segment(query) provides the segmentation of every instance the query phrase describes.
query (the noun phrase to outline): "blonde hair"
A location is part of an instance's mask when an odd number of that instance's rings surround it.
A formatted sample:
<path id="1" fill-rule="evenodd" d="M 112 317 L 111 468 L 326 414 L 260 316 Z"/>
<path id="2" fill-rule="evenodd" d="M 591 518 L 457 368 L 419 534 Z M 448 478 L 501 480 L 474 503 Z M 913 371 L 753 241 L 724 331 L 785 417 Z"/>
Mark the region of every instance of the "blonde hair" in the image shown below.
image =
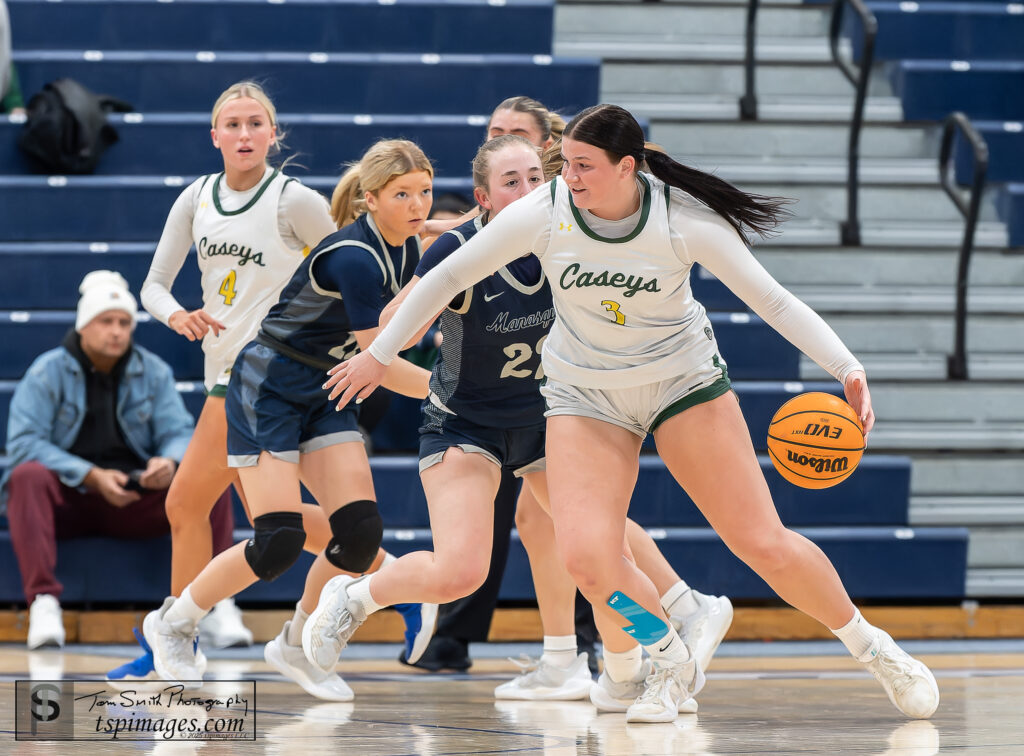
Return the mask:
<path id="1" fill-rule="evenodd" d="M 514 146 L 523 146 L 539 155 L 539 148 L 527 139 L 518 135 L 510 135 L 506 134 L 489 140 L 482 144 L 472 162 L 472 175 L 474 188 L 489 189 L 489 183 L 491 168 L 491 161 L 494 154 L 507 147 Z"/>
<path id="2" fill-rule="evenodd" d="M 276 108 L 273 103 L 260 84 L 250 80 L 243 80 L 232 85 L 222 92 L 215 102 L 211 112 L 211 127 L 216 128 L 217 120 L 223 107 L 232 100 L 247 98 L 252 99 L 259 103 L 266 111 L 272 127 L 277 129 L 275 142 L 270 149 L 271 154 L 278 154 L 284 146 L 283 142 L 285 135 L 278 125 Z"/>
<path id="3" fill-rule="evenodd" d="M 390 139 L 379 141 L 370 147 L 358 162 L 351 163 L 340 179 L 333 192 L 331 202 L 331 215 L 339 229 L 367 212 L 364 194 L 368 192 L 376 194 L 394 178 L 416 171 L 424 171 L 433 179 L 433 166 L 419 146 L 408 140 Z"/>

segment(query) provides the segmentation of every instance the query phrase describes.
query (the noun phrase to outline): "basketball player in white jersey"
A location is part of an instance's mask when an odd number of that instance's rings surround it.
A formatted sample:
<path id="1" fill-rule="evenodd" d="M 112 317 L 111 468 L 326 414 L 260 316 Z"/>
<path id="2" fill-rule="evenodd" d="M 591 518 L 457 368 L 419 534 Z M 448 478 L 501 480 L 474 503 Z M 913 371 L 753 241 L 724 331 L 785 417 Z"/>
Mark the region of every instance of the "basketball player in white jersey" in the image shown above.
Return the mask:
<path id="1" fill-rule="evenodd" d="M 720 179 L 682 165 L 663 154 L 646 148 L 642 130 L 630 113 L 616 106 L 601 105 L 585 110 L 567 125 L 561 147 L 563 176 L 516 203 L 422 279 L 369 349 L 335 369 L 330 382 L 342 393 L 340 405 L 371 393 L 402 344 L 453 296 L 528 250 L 538 256 L 552 287 L 557 317 L 544 348 L 548 486 L 559 551 L 580 589 L 594 605 L 607 654 L 632 654 L 639 640 L 655 664 L 644 691 L 627 712 L 627 721 L 671 721 L 684 701 L 703 686 L 704 675 L 666 619 L 651 581 L 620 553 L 642 437 L 653 432 L 662 459 L 730 549 L 758 573 L 784 600 L 829 627 L 879 681 L 897 708 L 910 718 L 930 718 L 939 704 L 939 690 L 928 668 L 902 650 L 887 633 L 869 624 L 852 603 L 830 561 L 815 544 L 783 526 L 775 510 L 703 307 L 692 298 L 688 271 L 698 261 L 776 329 L 843 384 L 847 398 L 869 433 L 875 419 L 863 368 L 822 319 L 773 280 L 749 252 L 742 235 L 744 228 L 763 234 L 777 223 L 780 201 L 748 195 Z M 598 684 L 610 690 L 628 681 L 603 676 Z"/>
<path id="2" fill-rule="evenodd" d="M 167 496 L 167 512 L 172 528 L 172 595 L 178 596 L 212 558 L 208 512 L 214 501 L 232 482 L 245 503 L 235 470 L 227 466 L 227 425 L 224 403 L 231 367 L 239 351 L 254 337 L 262 320 L 304 258 L 304 254 L 337 229 L 325 198 L 267 163 L 269 153 L 280 149 L 275 106 L 259 84 L 242 80 L 221 93 L 211 113 L 211 140 L 223 157 L 224 171 L 199 178 L 181 193 L 170 212 L 141 293 L 142 303 L 153 316 L 191 341 L 202 339 L 207 397 L 194 434 Z M 196 247 L 203 293 L 203 307 L 190 312 L 182 308 L 170 291 L 192 244 Z M 307 550 L 319 554 L 332 537 L 329 522 L 319 506 L 302 506 Z M 152 668 L 148 654 L 109 675 L 116 679 L 144 676 Z M 329 678 L 321 685 L 304 686 L 316 696 L 319 691 L 332 698 L 341 687 Z M 410 613 L 405 620 L 423 631 L 418 607 L 402 607 Z M 215 618 L 225 606 L 237 613 L 232 601 L 226 599 L 209 617 Z M 381 549 L 371 569 L 378 567 L 387 554 Z"/>

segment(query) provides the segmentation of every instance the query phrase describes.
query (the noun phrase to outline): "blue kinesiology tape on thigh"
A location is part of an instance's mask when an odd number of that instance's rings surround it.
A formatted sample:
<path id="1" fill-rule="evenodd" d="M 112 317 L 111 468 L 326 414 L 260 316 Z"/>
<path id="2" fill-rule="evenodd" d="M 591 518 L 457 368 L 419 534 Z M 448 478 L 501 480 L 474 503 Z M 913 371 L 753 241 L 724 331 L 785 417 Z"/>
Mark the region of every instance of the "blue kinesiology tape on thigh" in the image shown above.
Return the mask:
<path id="1" fill-rule="evenodd" d="M 645 609 L 623 593 L 617 591 L 607 600 L 607 605 L 627 619 L 631 624 L 624 627 L 623 630 L 634 638 L 641 645 L 647 646 L 655 643 L 664 637 L 668 631 L 668 625 L 661 619 Z"/>

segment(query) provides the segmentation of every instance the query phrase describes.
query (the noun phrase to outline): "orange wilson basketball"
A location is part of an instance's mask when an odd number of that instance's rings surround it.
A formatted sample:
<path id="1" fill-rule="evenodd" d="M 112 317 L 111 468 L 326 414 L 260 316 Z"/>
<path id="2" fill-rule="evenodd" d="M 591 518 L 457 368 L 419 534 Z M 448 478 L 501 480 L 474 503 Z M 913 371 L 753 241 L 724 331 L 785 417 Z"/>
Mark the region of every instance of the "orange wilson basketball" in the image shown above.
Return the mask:
<path id="1" fill-rule="evenodd" d="M 851 475 L 860 461 L 865 445 L 862 426 L 852 407 L 843 400 L 833 395 L 819 392 L 811 392 L 799 395 L 785 403 L 776 413 L 769 427 L 767 444 L 773 464 L 785 479 L 798 486 L 811 489 L 822 489 L 836 485 Z"/>

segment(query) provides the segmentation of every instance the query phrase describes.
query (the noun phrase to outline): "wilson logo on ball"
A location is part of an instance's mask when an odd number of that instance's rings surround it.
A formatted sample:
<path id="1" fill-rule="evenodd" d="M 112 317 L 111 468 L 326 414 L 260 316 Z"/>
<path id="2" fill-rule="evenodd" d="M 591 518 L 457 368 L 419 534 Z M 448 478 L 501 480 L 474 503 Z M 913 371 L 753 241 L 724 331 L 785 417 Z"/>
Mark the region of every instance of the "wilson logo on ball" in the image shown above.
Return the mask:
<path id="1" fill-rule="evenodd" d="M 863 430 L 859 420 L 851 407 L 843 400 L 830 394 L 812 392 L 797 396 L 787 402 L 778 410 L 770 424 L 767 443 L 770 456 L 775 467 L 786 480 L 804 488 L 819 489 L 834 486 L 849 477 L 859 464 L 864 448 Z"/>

